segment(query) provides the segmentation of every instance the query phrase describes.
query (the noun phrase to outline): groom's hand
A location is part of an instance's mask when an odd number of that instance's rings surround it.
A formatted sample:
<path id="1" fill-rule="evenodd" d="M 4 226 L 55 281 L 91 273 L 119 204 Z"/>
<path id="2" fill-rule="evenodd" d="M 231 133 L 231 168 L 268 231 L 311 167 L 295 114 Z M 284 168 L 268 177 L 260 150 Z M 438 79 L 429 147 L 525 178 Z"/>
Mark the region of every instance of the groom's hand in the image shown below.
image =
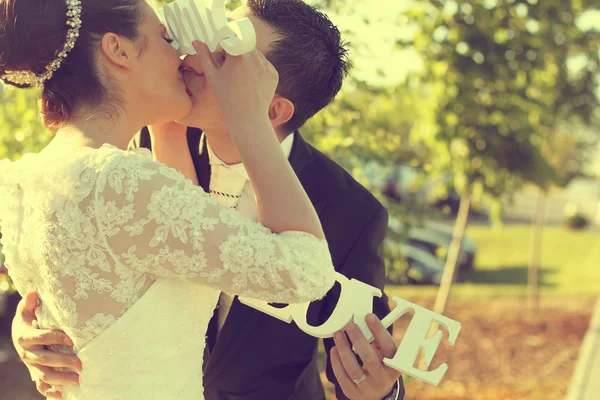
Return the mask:
<path id="1" fill-rule="evenodd" d="M 367 325 L 375 337 L 373 343 L 369 343 L 358 326 L 354 323 L 350 323 L 345 330 L 337 332 L 334 337 L 335 345 L 331 350 L 330 355 L 333 370 L 339 384 L 345 395 L 352 400 L 382 400 L 391 393 L 401 375 L 400 372 L 387 366 L 383 362 L 383 358 L 394 358 L 397 348 L 393 338 L 380 321 L 374 314 L 369 314 L 366 318 Z M 352 344 L 363 363 L 361 367 L 352 348 Z M 351 342 L 349 342 L 344 332 L 346 332 Z"/>
<path id="2" fill-rule="evenodd" d="M 49 351 L 44 348 L 50 345 L 74 346 L 71 340 L 64 332 L 57 330 L 36 329 L 33 323 L 36 319 L 35 312 L 38 296 L 34 293 L 27 293 L 20 302 L 12 326 L 12 333 L 14 346 L 20 358 L 27 366 L 39 392 L 47 398 L 56 399 L 62 399 L 62 393 L 52 387 L 56 385 L 79 385 L 79 377 L 77 373 L 55 371 L 54 368 L 61 367 L 81 371 L 82 366 L 80 360 L 75 356 Z"/>

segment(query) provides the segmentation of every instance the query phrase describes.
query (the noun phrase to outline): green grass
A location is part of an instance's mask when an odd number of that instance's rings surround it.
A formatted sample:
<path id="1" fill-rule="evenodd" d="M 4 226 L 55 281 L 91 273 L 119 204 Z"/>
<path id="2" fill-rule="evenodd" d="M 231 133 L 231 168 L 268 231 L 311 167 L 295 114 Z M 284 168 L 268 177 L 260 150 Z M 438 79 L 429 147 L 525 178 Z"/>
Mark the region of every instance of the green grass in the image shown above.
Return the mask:
<path id="1" fill-rule="evenodd" d="M 495 232 L 488 226 L 473 226 L 468 228 L 468 235 L 476 241 L 478 248 L 475 270 L 470 282 L 455 284 L 451 296 L 465 297 L 525 296 L 527 292 L 528 264 L 530 255 L 531 227 L 527 225 L 508 225 Z M 591 295 L 600 293 L 600 233 L 588 231 L 574 232 L 560 226 L 545 227 L 542 244 L 540 275 L 540 295 Z M 434 296 L 438 289 L 433 286 L 390 286 L 386 289 L 387 295 L 404 296 Z"/>

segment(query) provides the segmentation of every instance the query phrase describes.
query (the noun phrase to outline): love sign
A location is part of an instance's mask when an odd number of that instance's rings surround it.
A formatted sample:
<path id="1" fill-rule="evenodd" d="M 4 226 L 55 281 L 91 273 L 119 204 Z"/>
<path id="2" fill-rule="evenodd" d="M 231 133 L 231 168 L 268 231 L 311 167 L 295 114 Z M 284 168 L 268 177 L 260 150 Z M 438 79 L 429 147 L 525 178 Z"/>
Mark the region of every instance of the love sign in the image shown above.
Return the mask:
<path id="1" fill-rule="evenodd" d="M 157 14 L 166 27 L 170 37 L 173 41 L 172 46 L 182 55 L 195 55 L 197 51 L 193 48 L 192 41 L 199 40 L 207 45 L 211 52 L 223 50 L 234 57 L 254 50 L 256 46 L 256 33 L 250 20 L 246 18 L 230 22 L 226 17 L 225 0 L 177 0 L 157 10 Z"/>
<path id="2" fill-rule="evenodd" d="M 417 305 L 397 297 L 392 297 L 397 306 L 382 321 L 383 325 L 387 328 L 406 313 L 413 311 L 414 315 L 394 357 L 383 359 L 386 365 L 405 374 L 437 386 L 448 369 L 447 363 L 443 364 L 433 371 L 424 371 L 414 367 L 421 347 L 425 353 L 425 364 L 428 368 L 442 339 L 442 332 L 438 329 L 432 338 L 426 338 L 432 324 L 436 323 L 444 327 L 449 333 L 449 343 L 453 345 L 461 329 L 460 323 Z M 343 330 L 347 324 L 352 321 L 357 324 L 370 343 L 374 338 L 365 321 L 366 315 L 372 312 L 373 297 L 381 297 L 381 290 L 355 279 L 349 279 L 336 272 L 336 280 L 341 286 L 341 293 L 336 307 L 329 319 L 324 324 L 315 327 L 308 324 L 306 317 L 310 303 L 296 304 L 291 304 L 283 308 L 276 308 L 263 301 L 248 298 L 240 297 L 240 302 L 283 321 L 287 323 L 294 321 L 301 330 L 310 335 L 321 338 L 330 338 L 338 331 Z"/>

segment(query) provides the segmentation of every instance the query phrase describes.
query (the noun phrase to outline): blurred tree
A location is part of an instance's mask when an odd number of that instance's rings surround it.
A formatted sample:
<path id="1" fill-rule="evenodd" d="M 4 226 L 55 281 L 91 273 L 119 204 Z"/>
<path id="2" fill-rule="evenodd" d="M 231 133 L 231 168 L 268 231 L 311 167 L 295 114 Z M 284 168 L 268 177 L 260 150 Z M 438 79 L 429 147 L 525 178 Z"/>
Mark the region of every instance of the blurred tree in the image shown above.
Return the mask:
<path id="1" fill-rule="evenodd" d="M 303 137 L 340 164 L 362 184 L 378 197 L 387 208 L 391 218 L 396 219 L 400 224 L 390 224 L 384 248 L 387 269 L 390 275 L 401 276 L 407 267 L 399 251 L 399 244 L 404 242 L 412 227 L 419 224 L 433 212 L 424 199 L 404 193 L 400 199 L 385 193 L 386 184 L 394 174 L 397 165 L 406 165 L 421 168 L 424 160 L 428 159 L 429 149 L 423 144 L 415 141 L 411 133 L 417 125 L 430 118 L 429 109 L 430 96 L 425 91 L 403 87 L 377 88 L 350 78 L 349 84 L 327 108 L 315 116 L 300 130 Z"/>
<path id="2" fill-rule="evenodd" d="M 353 82 L 358 87 L 347 90 L 343 90 L 332 104 L 309 121 L 302 129 L 303 135 L 320 149 L 352 169 L 355 165 L 351 160 L 358 160 L 359 164 L 367 160 L 383 163 L 420 165 L 423 154 L 429 150 L 423 143 L 416 142 L 411 136 L 412 129 L 420 120 L 427 117 L 429 97 L 423 90 L 408 90 L 402 87 L 388 88 L 376 88 L 360 82 Z"/>
<path id="3" fill-rule="evenodd" d="M 457 256 L 467 223 L 468 209 L 472 200 L 477 203 L 484 195 L 493 201 L 492 218 L 500 219 L 501 195 L 514 192 L 524 181 L 530 181 L 545 189 L 557 179 L 556 171 L 543 155 L 542 147 L 552 136 L 559 122 L 577 119 L 589 124 L 598 105 L 596 75 L 599 71 L 599 32 L 579 30 L 575 22 L 592 2 L 586 4 L 580 0 L 463 0 L 453 1 L 425 0 L 406 13 L 419 28 L 419 32 L 413 39 L 399 44 L 415 46 L 424 58 L 424 72 L 412 80 L 412 84 L 423 84 L 433 88 L 436 97 L 434 122 L 430 129 L 417 133 L 435 152 L 427 167 L 431 172 L 450 171 L 454 178 L 452 183 L 463 198 L 455 228 L 455 233 L 435 308 L 438 313 L 444 311 L 454 274 Z M 567 63 L 574 56 L 583 57 L 586 61 L 577 73 L 570 73 Z"/>
<path id="4" fill-rule="evenodd" d="M 558 184 L 563 187 L 574 178 L 578 176 L 586 176 L 595 156 L 597 155 L 595 150 L 600 138 L 597 132 L 593 130 L 581 123 L 572 122 L 567 124 L 563 123 L 554 129 L 551 135 L 549 135 L 543 145 L 543 151 L 544 155 L 555 168 L 558 174 Z"/>
<path id="5" fill-rule="evenodd" d="M 36 152 L 40 150 L 48 143 L 51 138 L 51 133 L 44 128 L 39 117 L 36 104 L 39 97 L 39 91 L 30 89 L 30 90 L 17 89 L 0 84 L 0 159 L 9 158 L 16 161 L 23 153 L 30 152 Z"/>
<path id="6" fill-rule="evenodd" d="M 42 149 L 51 139 L 51 133 L 44 128 L 40 120 L 36 103 L 40 92 L 36 90 L 21 90 L 0 84 L 0 159 L 8 158 L 14 161 L 20 158 L 26 152 L 36 152 Z M 0 305 L 5 295 L 15 290 L 8 276 L 2 273 L 3 257 L 0 253 Z"/>

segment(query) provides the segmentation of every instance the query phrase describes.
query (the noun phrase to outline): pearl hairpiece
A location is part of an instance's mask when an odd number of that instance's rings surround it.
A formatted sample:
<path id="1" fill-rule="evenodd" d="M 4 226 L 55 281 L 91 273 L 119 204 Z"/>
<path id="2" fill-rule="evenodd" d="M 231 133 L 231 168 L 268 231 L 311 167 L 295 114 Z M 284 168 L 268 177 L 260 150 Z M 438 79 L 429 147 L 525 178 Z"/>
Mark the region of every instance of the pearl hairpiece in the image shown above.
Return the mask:
<path id="1" fill-rule="evenodd" d="M 76 40 L 79 36 L 79 30 L 82 24 L 81 17 L 82 9 L 81 0 L 67 0 L 66 3 L 68 7 L 67 18 L 67 24 L 70 28 L 68 30 L 64 47 L 56 54 L 57 58 L 45 67 L 46 72 L 40 75 L 37 75 L 31 71 L 7 71 L 1 78 L 10 82 L 21 85 L 28 85 L 39 88 L 43 86 L 43 83 L 51 78 L 56 70 L 58 70 L 70 51 L 74 48 Z"/>

